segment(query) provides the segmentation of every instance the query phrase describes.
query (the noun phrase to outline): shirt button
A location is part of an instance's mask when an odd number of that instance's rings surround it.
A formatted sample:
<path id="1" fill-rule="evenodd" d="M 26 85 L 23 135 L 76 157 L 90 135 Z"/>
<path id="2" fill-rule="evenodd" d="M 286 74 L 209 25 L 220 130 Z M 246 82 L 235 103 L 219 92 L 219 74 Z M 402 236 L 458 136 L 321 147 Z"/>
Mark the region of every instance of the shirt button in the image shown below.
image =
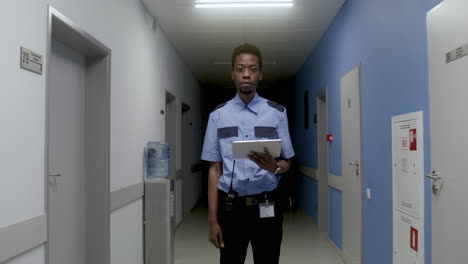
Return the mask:
<path id="1" fill-rule="evenodd" d="M 248 138 L 248 135 L 244 136 L 247 138 Z"/>

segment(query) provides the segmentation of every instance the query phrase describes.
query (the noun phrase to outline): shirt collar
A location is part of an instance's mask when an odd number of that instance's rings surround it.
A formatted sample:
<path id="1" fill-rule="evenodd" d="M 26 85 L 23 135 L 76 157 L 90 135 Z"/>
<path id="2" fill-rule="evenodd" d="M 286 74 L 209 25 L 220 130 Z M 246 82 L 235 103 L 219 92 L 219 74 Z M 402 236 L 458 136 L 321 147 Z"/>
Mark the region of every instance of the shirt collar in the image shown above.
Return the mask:
<path id="1" fill-rule="evenodd" d="M 261 101 L 261 97 L 256 93 L 253 99 L 246 105 L 239 96 L 237 93 L 233 99 L 233 103 L 238 106 L 242 108 L 245 106 L 255 113 L 256 113 L 257 115 L 260 104 L 259 104 Z"/>

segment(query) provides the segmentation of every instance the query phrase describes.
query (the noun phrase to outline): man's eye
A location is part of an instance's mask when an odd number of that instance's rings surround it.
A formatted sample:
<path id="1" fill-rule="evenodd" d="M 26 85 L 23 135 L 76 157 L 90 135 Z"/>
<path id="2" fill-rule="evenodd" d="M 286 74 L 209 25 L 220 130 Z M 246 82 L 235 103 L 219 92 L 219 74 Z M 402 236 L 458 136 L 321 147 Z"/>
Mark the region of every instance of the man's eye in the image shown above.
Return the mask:
<path id="1" fill-rule="evenodd" d="M 250 71 L 254 73 L 258 71 L 259 70 L 255 67 L 251 67 L 250 70 Z"/>
<path id="2" fill-rule="evenodd" d="M 236 68 L 237 73 L 238 72 L 242 72 L 243 70 L 243 68 L 239 67 L 241 68 Z"/>

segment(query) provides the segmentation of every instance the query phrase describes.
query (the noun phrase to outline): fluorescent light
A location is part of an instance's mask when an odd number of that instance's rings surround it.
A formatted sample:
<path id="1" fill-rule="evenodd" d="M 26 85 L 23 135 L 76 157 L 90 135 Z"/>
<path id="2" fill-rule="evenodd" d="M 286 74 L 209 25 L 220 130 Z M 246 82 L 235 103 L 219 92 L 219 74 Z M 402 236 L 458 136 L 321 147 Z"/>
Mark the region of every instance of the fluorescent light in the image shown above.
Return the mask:
<path id="1" fill-rule="evenodd" d="M 195 8 L 243 8 L 262 7 L 293 7 L 293 3 L 245 3 L 243 4 L 237 3 L 235 4 L 195 4 Z"/>
<path id="2" fill-rule="evenodd" d="M 198 4 L 224 4 L 243 3 L 293 3 L 293 0 L 196 0 L 195 3 Z"/>
<path id="3" fill-rule="evenodd" d="M 194 3 L 196 8 L 241 8 L 264 7 L 293 7 L 293 0 L 252 0 L 254 1 L 238 0 L 198 0 Z"/>

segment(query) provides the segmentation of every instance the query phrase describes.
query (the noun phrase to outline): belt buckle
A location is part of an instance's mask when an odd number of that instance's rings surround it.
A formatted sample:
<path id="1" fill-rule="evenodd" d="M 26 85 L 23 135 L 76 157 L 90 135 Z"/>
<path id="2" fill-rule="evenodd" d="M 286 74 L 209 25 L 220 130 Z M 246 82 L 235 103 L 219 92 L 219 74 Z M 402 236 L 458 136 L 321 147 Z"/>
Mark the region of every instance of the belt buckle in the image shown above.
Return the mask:
<path id="1" fill-rule="evenodd" d="M 248 206 L 256 205 L 257 204 L 257 200 L 256 197 L 246 197 L 245 199 L 247 207 Z"/>

